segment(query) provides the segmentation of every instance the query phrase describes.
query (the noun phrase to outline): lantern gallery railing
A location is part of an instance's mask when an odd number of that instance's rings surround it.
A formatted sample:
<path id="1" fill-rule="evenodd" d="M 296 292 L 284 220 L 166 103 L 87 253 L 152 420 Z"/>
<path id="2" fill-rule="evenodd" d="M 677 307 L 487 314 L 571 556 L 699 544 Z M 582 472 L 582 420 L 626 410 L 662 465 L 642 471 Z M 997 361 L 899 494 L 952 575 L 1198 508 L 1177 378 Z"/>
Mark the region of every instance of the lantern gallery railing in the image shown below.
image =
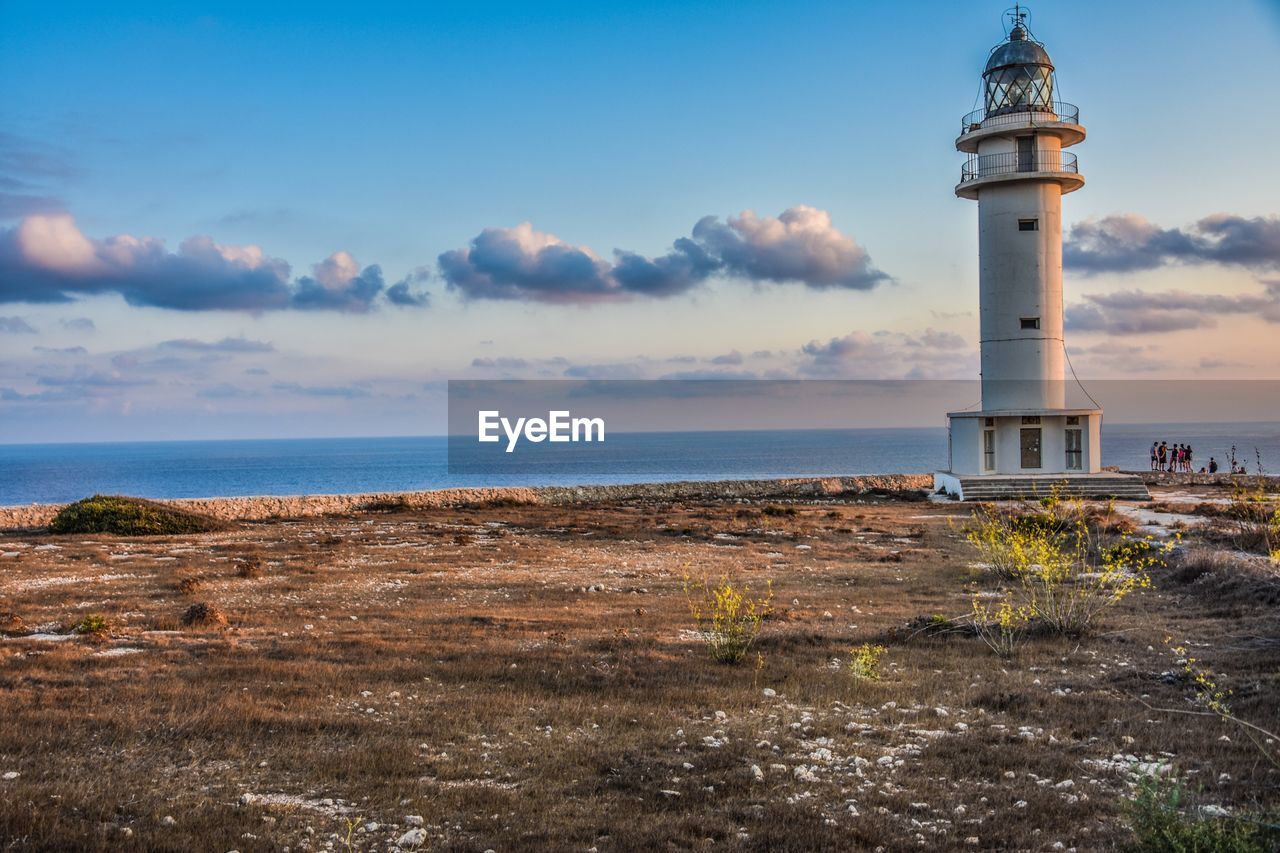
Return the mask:
<path id="1" fill-rule="evenodd" d="M 1033 107 L 1009 108 L 990 114 L 984 109 L 975 110 L 962 118 L 961 136 L 983 129 L 1012 125 L 1025 126 L 1033 126 L 1037 123 L 1056 122 L 1079 124 L 1079 109 L 1074 105 L 1064 102 L 1054 101 L 1046 105 Z"/>
<path id="2" fill-rule="evenodd" d="M 1073 153 L 1054 150 L 1030 149 L 1030 150 L 971 156 L 962 168 L 961 183 L 993 176 L 1025 172 L 1078 173 L 1077 158 Z"/>

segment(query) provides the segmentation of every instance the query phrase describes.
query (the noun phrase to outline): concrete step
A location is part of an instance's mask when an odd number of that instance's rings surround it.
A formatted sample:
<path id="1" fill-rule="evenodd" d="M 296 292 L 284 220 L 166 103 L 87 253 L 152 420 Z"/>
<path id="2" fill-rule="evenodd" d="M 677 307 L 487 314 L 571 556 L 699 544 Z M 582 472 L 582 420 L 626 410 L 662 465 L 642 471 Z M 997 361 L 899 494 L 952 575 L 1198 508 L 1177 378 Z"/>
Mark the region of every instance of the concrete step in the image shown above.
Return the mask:
<path id="1" fill-rule="evenodd" d="M 1015 477 L 994 479 L 983 477 L 959 477 L 964 499 L 969 501 L 1023 499 L 1032 499 L 1049 495 L 1056 490 L 1061 494 L 1077 497 L 1149 500 L 1150 496 L 1146 486 L 1139 478 L 1128 476 L 1100 477 Z"/>

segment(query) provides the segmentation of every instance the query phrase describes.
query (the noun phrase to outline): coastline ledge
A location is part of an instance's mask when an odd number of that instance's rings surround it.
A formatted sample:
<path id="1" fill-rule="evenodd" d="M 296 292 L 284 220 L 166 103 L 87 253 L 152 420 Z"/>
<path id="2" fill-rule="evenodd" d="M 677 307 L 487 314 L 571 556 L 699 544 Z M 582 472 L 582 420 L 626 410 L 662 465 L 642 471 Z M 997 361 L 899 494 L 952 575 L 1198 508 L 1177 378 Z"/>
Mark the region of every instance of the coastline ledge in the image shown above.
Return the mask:
<path id="1" fill-rule="evenodd" d="M 246 521 L 311 517 L 367 511 L 380 505 L 397 505 L 409 510 L 459 507 L 500 502 L 555 505 L 642 501 L 816 498 L 875 492 L 922 491 L 932 489 L 932 474 L 895 474 L 842 477 L 818 477 L 754 480 L 692 481 L 604 485 L 471 488 L 327 495 L 265 496 L 159 499 L 155 502 L 229 521 Z M 0 508 L 0 531 L 45 527 L 65 504 L 33 504 Z"/>

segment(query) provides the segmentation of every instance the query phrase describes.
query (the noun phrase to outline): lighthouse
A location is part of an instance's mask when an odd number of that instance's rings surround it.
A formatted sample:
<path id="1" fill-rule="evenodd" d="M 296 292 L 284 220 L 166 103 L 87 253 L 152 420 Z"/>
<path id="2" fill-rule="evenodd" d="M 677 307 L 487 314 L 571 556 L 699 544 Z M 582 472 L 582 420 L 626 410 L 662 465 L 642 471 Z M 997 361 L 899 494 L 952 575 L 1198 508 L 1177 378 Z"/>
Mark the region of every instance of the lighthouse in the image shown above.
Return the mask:
<path id="1" fill-rule="evenodd" d="M 1087 137 L 1076 106 L 1058 100 L 1055 67 L 1044 45 L 1032 36 L 1023 7 L 1013 7 L 1007 37 L 992 49 L 982 74 L 981 108 L 963 118 L 955 147 L 967 156 L 954 194 L 977 202 L 979 237 L 979 289 L 981 408 L 948 414 L 949 467 L 935 476 L 937 488 L 963 500 L 1028 497 L 1055 488 L 1078 495 L 1146 498 L 1146 489 L 1137 478 L 1101 472 L 1102 409 L 1067 406 L 1062 267 L 1062 197 L 1085 186 L 1075 153 L 1067 150 Z"/>

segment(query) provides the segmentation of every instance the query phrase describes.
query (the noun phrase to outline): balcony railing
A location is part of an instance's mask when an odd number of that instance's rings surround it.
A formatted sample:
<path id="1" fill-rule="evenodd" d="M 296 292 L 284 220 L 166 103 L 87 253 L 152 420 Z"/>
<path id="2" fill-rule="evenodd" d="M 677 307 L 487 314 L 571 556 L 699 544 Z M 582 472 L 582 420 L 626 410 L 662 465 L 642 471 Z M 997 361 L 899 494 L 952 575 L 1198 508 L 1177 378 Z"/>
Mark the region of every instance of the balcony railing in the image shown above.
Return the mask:
<path id="1" fill-rule="evenodd" d="M 1023 126 L 1032 126 L 1037 123 L 1056 122 L 1079 124 L 1079 109 L 1075 105 L 1054 100 L 1050 105 L 1001 111 L 988 115 L 985 109 L 980 109 L 970 113 L 962 118 L 961 136 L 980 130 L 1012 125 Z"/>
<path id="2" fill-rule="evenodd" d="M 971 156 L 962 168 L 961 183 L 994 176 L 1027 172 L 1078 173 L 1077 158 L 1073 153 L 1056 150 L 1033 149 L 1029 151 L 1006 152 Z"/>

